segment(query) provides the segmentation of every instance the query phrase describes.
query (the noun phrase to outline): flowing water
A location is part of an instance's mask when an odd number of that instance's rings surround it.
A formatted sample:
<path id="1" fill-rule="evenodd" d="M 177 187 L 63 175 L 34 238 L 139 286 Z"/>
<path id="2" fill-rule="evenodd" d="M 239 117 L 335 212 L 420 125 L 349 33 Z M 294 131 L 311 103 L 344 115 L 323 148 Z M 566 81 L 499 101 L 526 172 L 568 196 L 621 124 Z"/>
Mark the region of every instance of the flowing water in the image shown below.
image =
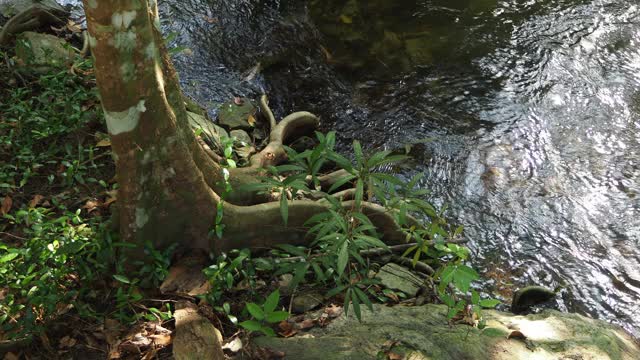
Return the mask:
<path id="1" fill-rule="evenodd" d="M 448 205 L 451 218 L 465 226 L 465 235 L 474 253 L 475 264 L 489 280 L 483 289 L 507 298 L 513 289 L 529 284 L 563 287 L 557 304 L 560 309 L 584 313 L 619 324 L 640 336 L 640 160 L 640 9 L 635 0 L 261 0 L 161 0 L 163 23 L 166 32 L 178 32 L 174 43 L 191 48 L 175 58 L 185 91 L 214 113 L 217 105 L 235 95 L 255 97 L 265 90 L 278 117 L 297 110 L 309 110 L 321 116 L 324 129 L 337 129 L 343 146 L 358 138 L 371 149 L 396 148 L 409 144 L 416 163 L 405 173 L 426 172 L 422 186 L 433 190 L 433 202 Z M 261 71 L 254 77 L 252 71 L 259 62 Z"/>

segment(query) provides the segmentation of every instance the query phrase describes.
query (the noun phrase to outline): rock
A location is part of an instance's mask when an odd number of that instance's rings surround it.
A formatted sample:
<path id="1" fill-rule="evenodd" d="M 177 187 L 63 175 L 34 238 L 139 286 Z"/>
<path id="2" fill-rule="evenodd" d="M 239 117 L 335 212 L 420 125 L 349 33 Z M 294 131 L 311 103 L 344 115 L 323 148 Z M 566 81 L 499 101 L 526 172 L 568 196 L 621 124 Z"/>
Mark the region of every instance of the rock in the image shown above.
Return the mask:
<path id="1" fill-rule="evenodd" d="M 233 130 L 230 132 L 230 136 L 235 138 L 237 142 L 243 143 L 242 145 L 244 146 L 252 144 L 252 142 L 251 138 L 247 132 L 243 130 Z"/>
<path id="2" fill-rule="evenodd" d="M 187 112 L 190 124 L 193 129 L 202 129 L 203 134 L 209 139 L 210 139 L 218 144 L 219 146 L 221 137 L 229 137 L 228 133 L 222 127 L 218 126 L 210 121 L 204 116 L 188 111 Z"/>
<path id="3" fill-rule="evenodd" d="M 590 319 L 579 315 L 562 313 L 554 310 L 547 310 L 539 314 L 520 316 L 492 310 L 482 310 L 488 326 L 482 330 L 462 324 L 450 325 L 446 318 L 447 308 L 443 305 L 430 304 L 416 307 L 395 306 L 391 307 L 375 305 L 373 313 L 362 306 L 363 322 L 359 322 L 351 313 L 348 318 L 343 315 L 334 320 L 324 328 L 317 327 L 309 330 L 304 337 L 276 338 L 260 337 L 253 340 L 253 344 L 284 352 L 287 359 L 313 360 L 366 359 L 376 359 L 390 339 L 397 342 L 391 351 L 403 354 L 405 359 L 457 360 L 462 359 L 486 360 L 565 359 L 640 359 L 640 346 L 620 328 L 602 321 Z M 508 338 L 515 329 L 527 338 L 526 342 L 516 337 Z"/>
<path id="4" fill-rule="evenodd" d="M 163 294 L 175 294 L 193 296 L 205 295 L 210 290 L 210 284 L 204 274 L 201 270 L 206 266 L 207 260 L 206 256 L 194 256 L 182 259 L 178 262 L 170 267 L 168 275 L 160 286 L 160 292 Z"/>
<path id="5" fill-rule="evenodd" d="M 66 12 L 66 10 L 54 0 L 0 0 L 0 14 L 6 18 L 10 18 L 19 13 L 27 9 L 33 5 L 38 5 L 47 9 L 50 10 L 62 12 Z"/>
<path id="6" fill-rule="evenodd" d="M 531 307 L 548 301 L 556 297 L 556 292 L 540 286 L 528 286 L 517 291 L 513 296 L 511 311 L 518 314 L 528 311 Z"/>
<path id="7" fill-rule="evenodd" d="M 174 314 L 175 322 L 175 337 L 173 341 L 173 355 L 176 360 L 190 360 L 194 359 L 211 360 L 224 360 L 225 358 L 222 348 L 222 335 L 207 319 L 198 313 L 197 306 L 187 301 L 182 301 L 177 303 Z"/>
<path id="8" fill-rule="evenodd" d="M 407 268 L 393 263 L 389 263 L 382 267 L 376 276 L 376 277 L 380 279 L 382 284 L 386 287 L 393 290 L 398 290 L 412 297 L 416 295 L 424 281 Z"/>
<path id="9" fill-rule="evenodd" d="M 308 136 L 300 136 L 289 145 L 289 146 L 297 152 L 300 153 L 306 150 L 313 149 L 318 143 L 318 141 Z"/>
<path id="10" fill-rule="evenodd" d="M 287 296 L 285 295 L 290 295 L 292 291 L 289 287 L 293 279 L 293 275 L 291 274 L 284 274 L 279 277 L 278 283 L 278 287 L 281 294 Z"/>
<path id="11" fill-rule="evenodd" d="M 65 41 L 53 35 L 33 32 L 24 32 L 18 36 L 16 43 L 16 55 L 19 64 L 38 70 L 44 68 L 70 66 L 75 58 L 75 53 L 69 44 Z"/>
<path id="12" fill-rule="evenodd" d="M 220 125 L 230 130 L 241 129 L 249 130 L 253 127 L 250 121 L 250 117 L 253 117 L 257 109 L 250 99 L 246 98 L 240 98 L 237 100 L 231 101 L 224 103 L 219 107 L 218 114 L 218 120 Z"/>
<path id="13" fill-rule="evenodd" d="M 294 296 L 292 303 L 292 312 L 300 314 L 311 310 L 319 306 L 323 302 L 324 298 L 321 293 L 315 292 L 309 292 Z"/>

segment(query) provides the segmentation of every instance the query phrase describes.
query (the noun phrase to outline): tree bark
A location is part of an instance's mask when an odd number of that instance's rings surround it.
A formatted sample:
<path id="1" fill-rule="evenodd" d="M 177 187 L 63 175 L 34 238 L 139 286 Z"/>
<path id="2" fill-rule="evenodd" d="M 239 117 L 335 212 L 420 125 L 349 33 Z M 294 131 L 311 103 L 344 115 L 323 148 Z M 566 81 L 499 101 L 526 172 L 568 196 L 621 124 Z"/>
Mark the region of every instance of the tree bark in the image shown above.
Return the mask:
<path id="1" fill-rule="evenodd" d="M 215 216 L 216 203 L 219 199 L 205 180 L 200 167 L 220 168 L 213 162 L 200 158 L 198 165 L 194 159 L 194 152 L 202 151 L 187 123 L 186 112 L 175 73 L 162 43 L 155 1 L 137 0 L 84 0 L 96 76 L 115 158 L 118 184 L 119 223 L 122 240 L 140 245 L 150 242 L 160 249 L 176 242 L 195 248 L 210 249 L 206 236 Z"/>

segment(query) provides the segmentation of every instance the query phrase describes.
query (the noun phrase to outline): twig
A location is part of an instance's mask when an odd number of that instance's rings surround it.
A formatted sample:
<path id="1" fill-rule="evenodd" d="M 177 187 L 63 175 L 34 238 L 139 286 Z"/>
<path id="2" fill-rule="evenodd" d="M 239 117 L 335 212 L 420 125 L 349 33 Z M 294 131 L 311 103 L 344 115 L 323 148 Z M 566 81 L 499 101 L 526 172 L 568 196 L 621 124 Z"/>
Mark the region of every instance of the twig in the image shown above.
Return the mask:
<path id="1" fill-rule="evenodd" d="M 19 240 L 23 240 L 25 241 L 29 239 L 25 238 L 5 232 L 0 232 L 0 235 L 5 235 Z"/>

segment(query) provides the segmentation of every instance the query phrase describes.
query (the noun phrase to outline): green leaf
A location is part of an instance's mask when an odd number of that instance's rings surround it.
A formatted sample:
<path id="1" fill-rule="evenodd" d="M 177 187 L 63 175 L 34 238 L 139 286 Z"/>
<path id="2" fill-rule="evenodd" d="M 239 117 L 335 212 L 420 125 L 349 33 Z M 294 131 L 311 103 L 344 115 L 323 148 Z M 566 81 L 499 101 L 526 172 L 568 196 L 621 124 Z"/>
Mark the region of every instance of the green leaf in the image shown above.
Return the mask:
<path id="1" fill-rule="evenodd" d="M 348 241 L 345 240 L 340 248 L 338 255 L 337 267 L 337 271 L 339 275 L 343 274 L 348 262 Z"/>
<path id="2" fill-rule="evenodd" d="M 298 247 L 288 244 L 280 244 L 275 246 L 277 247 L 275 248 L 279 248 L 290 254 L 297 256 L 301 256 L 302 257 L 306 255 L 305 251 L 302 248 Z"/>
<path id="3" fill-rule="evenodd" d="M 465 265 L 458 265 L 456 270 L 453 275 L 453 279 L 454 283 L 459 290 L 466 293 L 469 289 L 470 283 L 473 281 L 478 279 L 479 277 L 476 271 L 469 267 Z"/>
<path id="4" fill-rule="evenodd" d="M 355 203 L 356 208 L 359 209 L 362 201 L 363 201 L 364 191 L 364 185 L 362 179 L 358 179 L 356 183 Z"/>
<path id="5" fill-rule="evenodd" d="M 127 284 L 131 284 L 131 282 L 126 276 L 122 275 L 113 275 L 114 278 L 120 282 Z"/>
<path id="6" fill-rule="evenodd" d="M 372 312 L 373 310 L 373 306 L 370 300 L 366 294 L 360 289 L 356 287 L 354 287 L 354 290 L 356 294 L 362 303 L 364 303 Z"/>
<path id="7" fill-rule="evenodd" d="M 484 299 L 479 301 L 479 303 L 481 307 L 486 308 L 495 308 L 498 304 L 502 303 L 499 300 L 495 299 Z"/>
<path id="8" fill-rule="evenodd" d="M 241 322 L 239 325 L 245 329 L 249 330 L 250 331 L 259 331 L 261 330 L 263 326 L 260 322 L 253 320 L 246 320 L 248 321 Z"/>
<path id="9" fill-rule="evenodd" d="M 309 267 L 309 263 L 305 262 L 300 262 L 294 266 L 294 276 L 291 281 L 289 285 L 289 289 L 291 290 L 295 289 L 300 282 L 305 278 L 307 271 Z"/>
<path id="10" fill-rule="evenodd" d="M 330 188 L 327 193 L 331 193 L 337 189 L 338 189 L 347 183 L 351 181 L 356 178 L 356 176 L 351 174 L 346 176 L 345 176 L 336 181 Z"/>
<path id="11" fill-rule="evenodd" d="M 286 311 L 276 311 L 268 314 L 267 313 L 266 320 L 269 323 L 278 323 L 285 320 L 289 318 L 290 314 Z"/>
<path id="12" fill-rule="evenodd" d="M 267 298 L 265 301 L 264 306 L 264 313 L 268 315 L 269 314 L 273 312 L 276 308 L 279 302 L 280 297 L 279 290 L 277 289 L 271 293 Z"/>
<path id="13" fill-rule="evenodd" d="M 256 319 L 260 321 L 264 320 L 265 315 L 261 307 L 254 303 L 246 303 L 246 308 L 252 316 Z"/>
<path id="14" fill-rule="evenodd" d="M 352 306 L 353 304 L 354 313 L 356 317 L 359 321 L 362 321 L 362 317 L 361 313 L 360 304 L 358 297 L 352 295 L 351 298 Z M 356 288 L 351 288 L 354 289 Z"/>
<path id="15" fill-rule="evenodd" d="M 364 164 L 364 157 L 361 145 L 359 141 L 355 140 L 353 142 L 353 147 L 356 159 L 356 161 L 359 167 L 362 167 Z"/>
<path id="16" fill-rule="evenodd" d="M 285 191 L 283 190 L 281 193 L 280 205 L 280 209 L 283 220 L 285 227 L 287 226 L 288 218 L 288 203 Z"/>
<path id="17" fill-rule="evenodd" d="M 20 255 L 17 253 L 8 253 L 1 257 L 0 258 L 0 263 L 5 263 L 10 261 L 14 259 Z"/>
<path id="18" fill-rule="evenodd" d="M 276 335 L 273 329 L 269 327 L 265 326 L 262 326 L 262 327 L 260 330 L 262 333 L 269 337 L 275 337 Z"/>
<path id="19" fill-rule="evenodd" d="M 472 289 L 471 303 L 475 305 L 477 305 L 479 303 L 480 299 L 480 297 L 477 291 L 473 290 Z"/>

